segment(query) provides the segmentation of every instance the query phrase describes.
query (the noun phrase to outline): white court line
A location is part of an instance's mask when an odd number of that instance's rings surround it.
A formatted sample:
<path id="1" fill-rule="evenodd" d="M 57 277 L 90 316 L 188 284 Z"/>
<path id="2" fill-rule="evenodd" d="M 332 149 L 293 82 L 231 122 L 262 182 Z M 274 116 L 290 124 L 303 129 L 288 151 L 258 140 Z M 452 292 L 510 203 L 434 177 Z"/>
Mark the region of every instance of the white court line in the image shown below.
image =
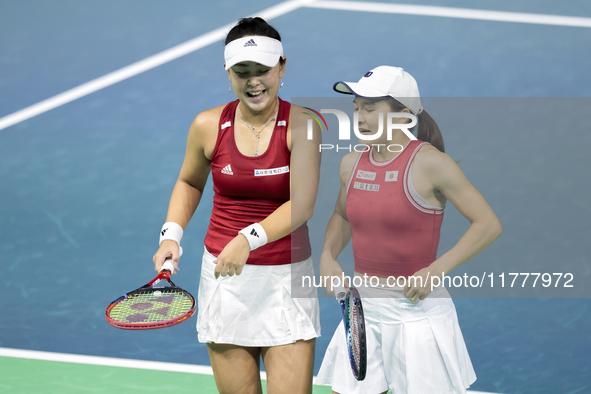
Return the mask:
<path id="1" fill-rule="evenodd" d="M 307 7 L 340 10 L 358 11 L 414 15 L 455 18 L 507 22 L 550 25 L 574 27 L 591 27 L 591 18 L 540 14 L 482 10 L 433 6 L 398 4 L 346 1 L 329 1 L 323 0 L 305 6 Z"/>
<path id="2" fill-rule="evenodd" d="M 81 355 L 58 353 L 17 349 L 7 348 L 0 348 L 0 357 L 9 357 L 49 361 L 106 366 L 143 369 L 176 372 L 213 375 L 211 366 L 149 361 L 128 359 Z M 474 394 L 496 394 L 487 392 L 473 391 L 468 390 L 467 393 Z M 261 379 L 266 380 L 266 373 L 261 370 Z M 316 377 L 313 378 L 315 383 Z"/>
<path id="3" fill-rule="evenodd" d="M 18 111 L 0 118 L 0 130 L 4 129 L 85 96 L 102 89 L 171 61 L 205 47 L 211 44 L 224 39 L 229 30 L 234 26 L 234 22 L 197 37 L 188 41 L 98 78 Z M 270 20 L 293 11 L 303 6 L 307 5 L 316 0 L 289 0 L 268 8 L 254 15 Z"/>
<path id="4" fill-rule="evenodd" d="M 430 6 L 362 2 L 299 0 L 289 0 L 269 8 L 257 14 L 263 18 L 269 20 L 303 7 L 372 12 L 405 14 L 496 21 L 554 25 L 576 27 L 591 27 L 591 18 L 562 16 L 455 8 Z M 120 69 L 23 109 L 0 118 L 0 131 L 11 126 L 58 107 L 173 60 L 207 46 L 215 42 L 222 40 L 234 23 L 232 23 L 174 47 Z"/>
<path id="5" fill-rule="evenodd" d="M 6 348 L 0 348 L 0 357 L 7 357 L 29 359 L 46 361 L 61 362 L 102 366 L 129 368 L 174 372 L 189 373 L 207 375 L 213 375 L 212 367 L 207 365 L 198 365 L 175 363 L 150 361 L 129 359 L 82 355 L 38 351 Z M 261 371 L 261 378 L 266 380 L 266 373 Z"/>
<path id="6" fill-rule="evenodd" d="M 161 362 L 126 359 L 105 357 L 82 355 L 60 353 L 6 348 L 0 348 L 0 357 L 8 357 L 58 362 L 66 362 L 80 364 L 143 369 L 165 371 L 203 374 L 208 375 L 214 375 L 211 366 L 207 366 Z"/>

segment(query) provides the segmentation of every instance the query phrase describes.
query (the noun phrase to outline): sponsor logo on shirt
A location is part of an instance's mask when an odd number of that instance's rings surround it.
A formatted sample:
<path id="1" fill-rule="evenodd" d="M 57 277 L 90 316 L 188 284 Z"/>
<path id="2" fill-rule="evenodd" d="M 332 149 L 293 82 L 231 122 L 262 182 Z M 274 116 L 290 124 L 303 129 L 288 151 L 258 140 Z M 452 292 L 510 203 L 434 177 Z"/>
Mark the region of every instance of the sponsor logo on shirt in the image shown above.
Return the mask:
<path id="1" fill-rule="evenodd" d="M 371 172 L 360 170 L 358 170 L 356 177 L 362 179 L 375 181 L 376 177 L 376 173 L 375 172 Z"/>
<path id="2" fill-rule="evenodd" d="M 398 171 L 386 171 L 385 178 L 385 182 L 392 182 L 397 181 L 398 175 Z"/>
<path id="3" fill-rule="evenodd" d="M 287 173 L 291 172 L 290 171 L 289 166 L 283 166 L 285 167 L 281 167 L 269 169 L 255 169 L 254 172 L 254 176 L 266 176 L 277 175 Z"/>
<path id="4" fill-rule="evenodd" d="M 233 175 L 233 170 L 232 172 L 231 166 L 229 163 L 228 165 L 224 167 L 221 171 L 222 174 Z"/>
<path id="5" fill-rule="evenodd" d="M 355 182 L 354 184 L 354 188 L 356 189 L 374 191 L 379 191 L 380 185 L 378 184 L 371 184 L 359 182 Z"/>

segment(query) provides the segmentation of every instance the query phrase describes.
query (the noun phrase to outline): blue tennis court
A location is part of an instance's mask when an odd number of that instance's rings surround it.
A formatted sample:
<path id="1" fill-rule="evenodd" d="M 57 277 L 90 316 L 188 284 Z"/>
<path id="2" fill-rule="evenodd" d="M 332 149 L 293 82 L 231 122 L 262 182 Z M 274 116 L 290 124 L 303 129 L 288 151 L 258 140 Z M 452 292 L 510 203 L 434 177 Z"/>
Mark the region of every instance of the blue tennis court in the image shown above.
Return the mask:
<path id="1" fill-rule="evenodd" d="M 200 365 L 209 364 L 206 346 L 197 342 L 194 320 L 165 330 L 130 332 L 114 329 L 105 322 L 104 309 L 116 296 L 153 278 L 152 258 L 173 187 L 183 160 L 187 130 L 198 112 L 234 100 L 223 65 L 223 30 L 241 17 L 262 13 L 281 34 L 288 63 L 281 98 L 336 97 L 331 85 L 338 80 L 356 81 L 367 70 L 383 64 L 402 66 L 418 80 L 425 107 L 439 123 L 449 152 L 497 213 L 505 229 L 502 237 L 459 272 L 471 274 L 514 272 L 574 273 L 573 288 L 544 292 L 543 288 L 520 290 L 518 285 L 493 293 L 459 292 L 455 301 L 462 330 L 478 378 L 471 390 L 500 393 L 591 393 L 591 294 L 588 289 L 591 281 L 590 134 L 591 4 L 580 2 L 427 0 L 404 2 L 302 1 L 215 2 L 135 0 L 90 2 L 21 0 L 0 2 L 0 247 L 5 295 L 0 301 L 0 347 L 82 355 Z M 175 282 L 197 295 L 202 246 L 213 204 L 211 182 L 183 238 L 184 253 Z M 318 263 L 328 213 L 332 211 L 337 191 L 330 187 L 341 156 L 331 152 L 323 156 L 323 185 L 311 226 L 314 260 Z M 322 336 L 317 340 L 315 374 L 341 315 L 334 300 L 320 290 Z M 469 225 L 450 204 L 443 225 L 440 254 L 452 247 Z M 150 58 L 189 41 L 190 45 L 156 58 Z M 0 392 L 5 377 L 0 369 Z M 71 96 L 58 96 L 73 89 Z"/>

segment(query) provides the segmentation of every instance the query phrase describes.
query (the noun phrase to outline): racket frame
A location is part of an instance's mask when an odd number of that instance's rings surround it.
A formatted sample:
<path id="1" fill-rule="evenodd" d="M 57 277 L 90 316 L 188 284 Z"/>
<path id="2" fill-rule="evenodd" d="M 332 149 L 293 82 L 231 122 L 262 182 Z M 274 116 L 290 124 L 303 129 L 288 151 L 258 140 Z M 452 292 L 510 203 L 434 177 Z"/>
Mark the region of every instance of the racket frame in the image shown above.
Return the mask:
<path id="1" fill-rule="evenodd" d="M 168 327 L 178 324 L 190 318 L 194 313 L 196 309 L 196 302 L 193 296 L 187 291 L 177 286 L 170 278 L 171 271 L 165 268 L 151 281 L 141 287 L 123 295 L 111 302 L 106 311 L 106 317 L 107 321 L 111 326 L 122 329 L 131 330 L 141 330 L 156 329 Z M 147 294 L 157 292 L 174 291 L 182 294 L 191 300 L 192 304 L 190 310 L 177 317 L 159 322 L 121 322 L 110 317 L 110 313 L 113 308 L 125 300 L 137 294 Z M 163 280 L 166 280 L 171 286 L 159 287 L 154 287 Z"/>
<path id="2" fill-rule="evenodd" d="M 358 291 L 355 287 L 351 287 L 337 295 L 337 299 L 340 305 L 342 313 L 350 365 L 354 376 L 356 380 L 361 381 L 365 379 L 367 367 L 367 348 L 366 339 L 365 320 L 360 296 Z M 351 303 L 357 315 L 357 330 L 359 334 L 359 366 L 356 365 L 355 358 L 352 347 L 351 332 L 351 323 L 348 317 L 348 307 Z"/>

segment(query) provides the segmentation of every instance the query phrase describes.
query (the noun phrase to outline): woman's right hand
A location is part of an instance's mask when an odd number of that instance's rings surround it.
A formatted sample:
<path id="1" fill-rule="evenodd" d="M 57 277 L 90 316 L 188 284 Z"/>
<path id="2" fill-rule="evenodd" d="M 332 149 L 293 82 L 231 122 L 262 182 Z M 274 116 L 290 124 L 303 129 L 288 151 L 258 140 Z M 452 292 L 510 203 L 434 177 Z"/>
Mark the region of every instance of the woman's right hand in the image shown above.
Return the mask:
<path id="1" fill-rule="evenodd" d="M 180 255 L 180 249 L 179 245 L 176 241 L 172 240 L 163 240 L 159 248 L 153 257 L 153 261 L 155 265 L 155 271 L 160 272 L 162 266 L 167 259 L 172 259 L 174 270 L 173 274 L 179 271 L 178 266 Z"/>
<path id="2" fill-rule="evenodd" d="M 341 266 L 338 262 L 329 255 L 325 253 L 321 254 L 319 270 L 320 274 L 321 282 L 323 286 L 327 291 L 330 295 L 334 296 L 334 291 L 333 286 L 338 287 L 348 287 L 350 283 L 342 283 L 345 276 Z"/>

